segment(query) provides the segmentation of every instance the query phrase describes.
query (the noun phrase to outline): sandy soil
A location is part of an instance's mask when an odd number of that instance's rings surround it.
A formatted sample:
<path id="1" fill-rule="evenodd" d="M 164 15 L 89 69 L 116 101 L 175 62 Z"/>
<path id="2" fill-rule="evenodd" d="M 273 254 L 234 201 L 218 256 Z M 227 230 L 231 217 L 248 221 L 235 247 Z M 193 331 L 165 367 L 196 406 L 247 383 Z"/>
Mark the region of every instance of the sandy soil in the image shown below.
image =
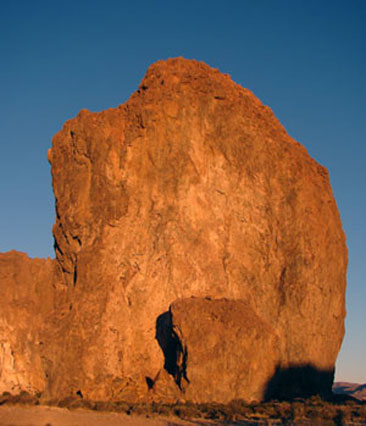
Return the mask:
<path id="1" fill-rule="evenodd" d="M 193 425 L 213 425 L 209 422 L 195 422 L 185 421 L 174 418 L 148 418 L 133 415 L 129 416 L 125 414 L 89 411 L 84 409 L 70 410 L 63 408 L 43 406 L 28 406 L 4 405 L 0 407 L 0 426 L 101 426 L 119 426 L 123 425 L 130 426 L 170 426 Z"/>

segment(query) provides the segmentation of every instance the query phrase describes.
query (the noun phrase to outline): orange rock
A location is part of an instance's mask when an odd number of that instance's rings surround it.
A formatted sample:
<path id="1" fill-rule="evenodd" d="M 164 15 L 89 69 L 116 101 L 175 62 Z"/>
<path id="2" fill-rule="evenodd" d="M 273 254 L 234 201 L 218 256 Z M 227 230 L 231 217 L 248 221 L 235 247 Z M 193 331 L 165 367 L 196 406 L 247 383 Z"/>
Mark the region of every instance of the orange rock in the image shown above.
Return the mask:
<path id="1" fill-rule="evenodd" d="M 223 379 L 223 390 L 202 392 L 202 399 L 224 401 L 239 394 L 250 399 L 263 395 L 263 382 L 272 380 L 271 371 L 311 365 L 316 370 L 332 373 L 344 332 L 347 252 L 344 235 L 326 169 L 314 161 L 303 147 L 289 136 L 270 110 L 249 91 L 234 83 L 230 77 L 199 62 L 179 58 L 158 62 L 150 67 L 138 90 L 123 106 L 98 113 L 83 110 L 55 136 L 48 157 L 51 164 L 56 205 L 55 242 L 57 268 L 54 277 L 54 314 L 44 332 L 49 345 L 42 356 L 47 360 L 47 393 L 53 397 L 77 393 L 91 399 L 114 399 L 118 394 L 133 399 L 142 399 L 159 387 L 157 377 L 167 377 L 160 372 L 166 361 L 156 337 L 157 319 L 172 306 L 173 313 L 178 299 L 197 298 L 230 299 L 236 316 L 243 300 L 243 322 L 253 316 L 256 330 L 269 330 L 259 340 L 270 353 L 263 375 L 245 382 L 250 390 L 228 390 L 228 379 Z M 212 388 L 193 351 L 187 358 L 187 372 L 192 371 L 184 396 L 196 401 L 203 387 Z M 187 341 L 198 342 L 194 328 L 200 307 L 205 311 L 208 305 L 200 302 L 194 309 L 195 316 L 184 321 L 184 311 L 179 315 Z M 231 361 L 224 374 L 233 379 L 238 368 L 237 355 L 228 355 L 221 346 L 222 357 Z M 247 369 L 252 372 L 263 353 L 248 347 Z M 202 320 L 203 337 L 215 343 L 219 338 L 214 327 L 211 336 L 209 323 Z M 229 331 L 237 328 L 228 324 L 219 330 L 232 342 L 233 338 Z M 241 326 L 238 341 L 243 346 L 248 332 Z M 223 302 L 213 302 L 209 307 L 210 316 Z"/>
<path id="2" fill-rule="evenodd" d="M 161 316 L 157 329 L 158 341 L 165 356 L 165 368 L 175 380 L 185 399 L 198 403 L 219 401 L 225 403 L 240 399 L 250 402 L 261 401 L 266 397 L 268 378 L 273 377 L 280 358 L 278 336 L 270 325 L 259 318 L 247 302 L 241 300 L 189 298 L 178 300 L 172 304 L 170 311 Z M 156 382 L 159 387 L 160 376 Z"/>
<path id="3" fill-rule="evenodd" d="M 52 309 L 52 290 L 51 283 L 53 272 L 53 261 L 41 259 L 30 259 L 26 254 L 14 251 L 0 254 L 0 304 L 1 308 L 0 315 L 0 394 L 6 391 L 16 394 L 23 390 L 33 393 L 44 391 L 46 379 L 41 355 L 44 343 L 42 332 L 44 325 L 44 320 Z"/>

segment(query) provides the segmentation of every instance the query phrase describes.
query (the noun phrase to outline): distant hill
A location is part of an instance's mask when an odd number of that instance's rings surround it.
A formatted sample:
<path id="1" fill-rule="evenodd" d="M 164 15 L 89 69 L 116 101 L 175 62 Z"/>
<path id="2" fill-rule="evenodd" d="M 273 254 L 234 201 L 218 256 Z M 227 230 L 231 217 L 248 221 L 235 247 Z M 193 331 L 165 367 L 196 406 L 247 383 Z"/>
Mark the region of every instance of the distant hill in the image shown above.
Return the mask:
<path id="1" fill-rule="evenodd" d="M 345 394 L 353 397 L 359 399 L 357 400 L 366 401 L 366 384 L 362 384 L 346 382 L 335 382 L 333 386 L 333 392 L 337 394 Z"/>

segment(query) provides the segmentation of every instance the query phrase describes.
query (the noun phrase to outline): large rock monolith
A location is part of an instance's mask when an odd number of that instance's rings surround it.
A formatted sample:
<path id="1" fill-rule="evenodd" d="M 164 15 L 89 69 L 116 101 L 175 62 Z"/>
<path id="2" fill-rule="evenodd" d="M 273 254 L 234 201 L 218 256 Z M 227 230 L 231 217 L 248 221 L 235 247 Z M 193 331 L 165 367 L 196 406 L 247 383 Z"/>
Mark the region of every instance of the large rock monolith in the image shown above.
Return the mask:
<path id="1" fill-rule="evenodd" d="M 54 138 L 48 157 L 52 167 L 53 187 L 56 200 L 56 222 L 53 229 L 56 253 L 55 270 L 52 276 L 53 314 L 48 316 L 43 331 L 46 344 L 41 354 L 46 396 L 59 397 L 76 394 L 94 400 L 182 399 L 198 402 L 212 401 L 227 402 L 231 399 L 259 400 L 285 392 L 293 377 L 301 377 L 291 389 L 298 395 L 330 390 L 335 362 L 344 334 L 347 253 L 344 234 L 326 169 L 311 158 L 304 147 L 290 137 L 269 108 L 261 103 L 250 91 L 233 82 L 230 77 L 200 62 L 178 58 L 158 62 L 151 66 L 138 89 L 124 105 L 98 113 L 82 110 L 78 116 L 68 121 Z"/>
<path id="2" fill-rule="evenodd" d="M 53 394 L 79 391 L 91 399 L 136 398 L 145 394 L 164 364 L 164 355 L 156 339 L 156 320 L 177 299 L 194 297 L 202 298 L 244 300 L 243 317 L 248 317 L 250 311 L 260 324 L 268 324 L 278 338 L 277 356 L 273 358 L 274 367 L 285 368 L 309 365 L 320 371 L 332 371 L 343 338 L 345 309 L 344 302 L 347 257 L 344 234 L 326 170 L 309 156 L 305 148 L 290 137 L 268 107 L 264 106 L 250 91 L 234 83 L 230 77 L 199 62 L 179 58 L 158 62 L 150 67 L 138 90 L 124 105 L 96 114 L 83 109 L 77 117 L 67 122 L 55 138 L 48 157 L 51 163 L 57 215 L 54 231 L 57 261 L 62 271 L 61 277 L 68 295 L 69 310 L 63 318 L 59 352 L 54 353 L 53 369 L 50 373 Z M 227 366 L 227 374 L 232 375 L 238 365 Z M 251 388 L 257 396 L 255 378 Z M 207 378 L 200 377 L 201 387 Z M 224 399 L 218 391 L 217 400 Z"/>

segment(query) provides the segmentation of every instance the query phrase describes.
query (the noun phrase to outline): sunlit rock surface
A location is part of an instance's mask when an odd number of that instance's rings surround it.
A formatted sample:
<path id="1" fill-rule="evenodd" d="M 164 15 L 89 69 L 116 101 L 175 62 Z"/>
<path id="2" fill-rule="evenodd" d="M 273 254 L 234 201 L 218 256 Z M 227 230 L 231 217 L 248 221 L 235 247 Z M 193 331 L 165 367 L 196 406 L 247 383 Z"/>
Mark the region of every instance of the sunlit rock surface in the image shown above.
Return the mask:
<path id="1" fill-rule="evenodd" d="M 41 354 L 44 342 L 42 333 L 45 325 L 45 320 L 52 310 L 53 306 L 53 296 L 52 281 L 54 261 L 41 259 L 30 259 L 26 254 L 14 251 L 0 254 L 0 393 L 6 392 L 17 393 L 23 390 L 33 393 L 42 392 L 46 385 L 46 379 Z"/>
<path id="2" fill-rule="evenodd" d="M 48 156 L 51 164 L 56 205 L 56 222 L 53 229 L 57 264 L 52 286 L 57 307 L 45 327 L 47 347 L 43 353 L 47 395 L 58 396 L 78 393 L 89 399 L 123 399 L 164 398 L 164 383 L 169 383 L 169 396 L 196 401 L 227 401 L 235 397 L 262 399 L 275 371 L 310 365 L 317 371 L 332 373 L 344 332 L 346 270 L 347 254 L 344 235 L 326 169 L 314 161 L 303 147 L 289 136 L 270 110 L 249 91 L 234 83 L 230 77 L 199 62 L 179 58 L 158 62 L 150 67 L 138 90 L 124 105 L 98 113 L 83 110 L 55 136 Z M 185 356 L 186 379 L 179 383 L 173 370 L 168 371 L 166 357 L 157 337 L 158 320 L 171 307 L 172 316 L 182 328 L 182 338 L 191 349 Z M 203 362 L 197 352 L 213 346 L 212 357 L 219 353 L 224 363 L 212 382 L 209 375 L 219 364 L 205 353 Z M 245 353 L 245 361 L 231 348 L 235 338 Z M 258 365 L 266 350 L 268 354 L 261 371 Z M 234 379 L 236 372 L 242 368 L 240 379 Z M 246 346 L 247 337 L 254 346 Z"/>

